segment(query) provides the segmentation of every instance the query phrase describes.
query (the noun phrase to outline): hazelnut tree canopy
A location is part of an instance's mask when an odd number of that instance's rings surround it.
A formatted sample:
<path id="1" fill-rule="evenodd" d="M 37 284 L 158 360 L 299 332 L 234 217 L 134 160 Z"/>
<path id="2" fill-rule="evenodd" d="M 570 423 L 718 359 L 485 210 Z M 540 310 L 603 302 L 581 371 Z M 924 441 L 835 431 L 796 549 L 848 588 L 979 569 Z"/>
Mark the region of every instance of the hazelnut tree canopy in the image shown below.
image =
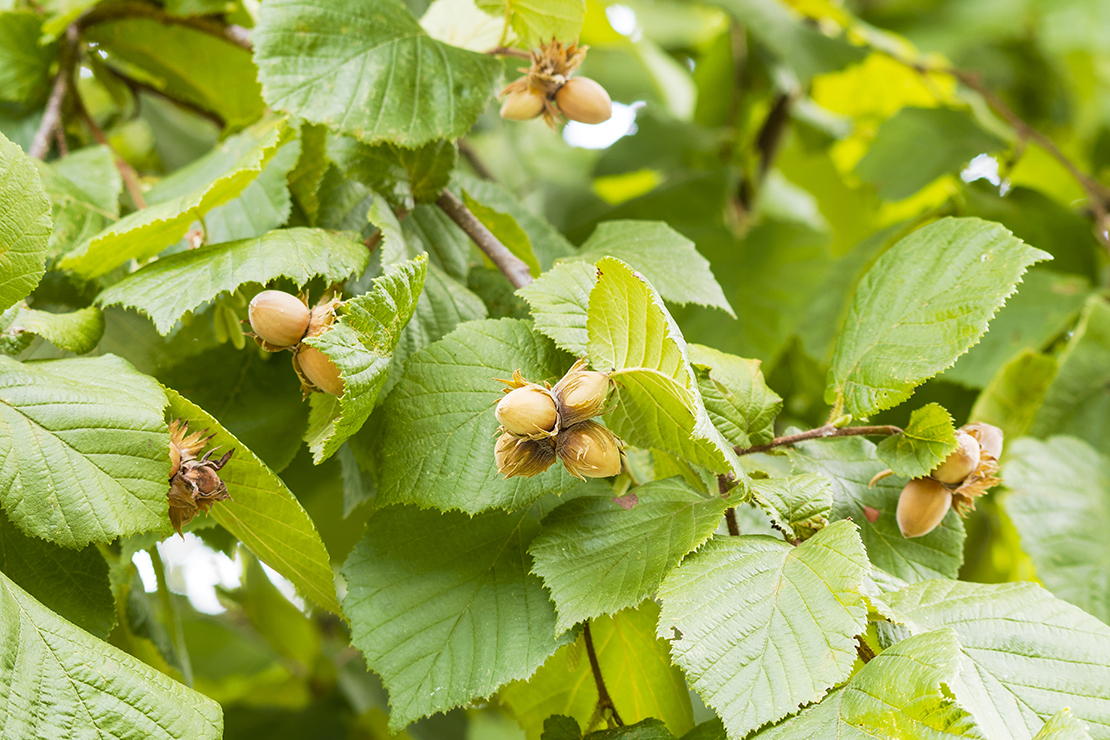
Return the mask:
<path id="1" fill-rule="evenodd" d="M 798 740 L 814 738 L 1110 740 L 1110 18 L 1104 0 L 528 0 L 0 0 L 0 738 L 39 738 L 647 740 Z M 232 557 L 239 578 L 217 589 L 217 615 L 190 601 L 170 540 Z"/>

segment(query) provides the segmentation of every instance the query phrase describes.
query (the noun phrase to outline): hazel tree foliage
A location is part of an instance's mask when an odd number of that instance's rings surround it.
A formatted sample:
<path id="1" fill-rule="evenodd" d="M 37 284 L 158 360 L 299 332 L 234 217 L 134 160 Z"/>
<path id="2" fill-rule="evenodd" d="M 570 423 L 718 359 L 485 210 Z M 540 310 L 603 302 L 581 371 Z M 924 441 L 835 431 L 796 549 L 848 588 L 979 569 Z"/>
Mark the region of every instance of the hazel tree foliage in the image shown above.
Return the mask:
<path id="1" fill-rule="evenodd" d="M 6 0 L 0 13 L 0 737 L 27 738 L 721 740 L 830 738 L 1110 739 L 1110 242 L 1109 17 L 1098 2 L 1026 3 L 1013 0 L 591 2 L 573 0 Z M 206 602 L 195 594 L 199 559 L 183 562 L 174 543 L 235 565 Z"/>

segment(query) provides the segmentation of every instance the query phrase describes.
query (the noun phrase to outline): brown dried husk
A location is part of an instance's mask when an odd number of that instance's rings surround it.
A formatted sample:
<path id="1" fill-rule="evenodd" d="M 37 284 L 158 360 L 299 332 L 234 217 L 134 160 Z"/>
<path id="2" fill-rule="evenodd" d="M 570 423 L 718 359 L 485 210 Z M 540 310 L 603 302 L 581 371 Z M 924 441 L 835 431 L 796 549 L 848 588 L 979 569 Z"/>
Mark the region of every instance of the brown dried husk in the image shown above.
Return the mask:
<path id="1" fill-rule="evenodd" d="M 198 460 L 195 456 L 214 435 L 203 436 L 208 429 L 188 435 L 187 423 L 176 419 L 171 425 L 171 448 L 180 456 L 178 464 L 173 468 L 169 481 L 168 500 L 170 521 L 175 531 L 182 536 L 182 528 L 194 518 L 198 510 L 207 513 L 215 502 L 230 499 L 226 486 L 217 474 L 229 461 L 234 451 L 230 450 L 219 460 L 210 459 L 216 450 L 211 450 Z"/>
<path id="2" fill-rule="evenodd" d="M 1001 470 L 998 461 L 986 449 L 980 449 L 980 465 L 956 488 L 952 489 L 953 497 L 952 506 L 961 517 L 966 517 L 967 513 L 975 509 L 975 499 L 984 494 L 991 488 L 1003 482 L 996 474 Z"/>
<path id="3" fill-rule="evenodd" d="M 498 471 L 507 479 L 513 477 L 532 477 L 547 470 L 556 460 L 554 439 L 535 440 L 505 432 L 497 440 L 494 453 Z"/>
<path id="4" fill-rule="evenodd" d="M 517 71 L 526 73 L 524 77 L 519 78 L 505 87 L 498 96 L 502 98 L 510 93 L 528 90 L 543 95 L 546 104 L 541 115 L 550 128 L 555 129 L 561 116 L 557 107 L 553 102 L 555 95 L 577 69 L 585 58 L 589 46 L 580 46 L 575 42 L 566 44 L 554 38 L 552 42 L 531 51 L 532 65 L 528 68 L 521 68 Z"/>

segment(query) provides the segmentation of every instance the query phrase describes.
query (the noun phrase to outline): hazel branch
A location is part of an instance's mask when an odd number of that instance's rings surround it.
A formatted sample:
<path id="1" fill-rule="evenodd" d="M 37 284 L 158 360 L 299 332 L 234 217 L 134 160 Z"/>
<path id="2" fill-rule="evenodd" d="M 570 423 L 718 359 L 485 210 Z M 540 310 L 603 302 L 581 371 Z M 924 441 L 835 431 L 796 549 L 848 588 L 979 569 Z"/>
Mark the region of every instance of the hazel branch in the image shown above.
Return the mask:
<path id="1" fill-rule="evenodd" d="M 877 655 L 868 643 L 860 636 L 856 636 L 856 646 L 857 654 L 862 663 L 866 664 Z"/>
<path id="2" fill-rule="evenodd" d="M 531 60 L 531 54 L 526 51 L 509 47 L 501 46 L 497 46 L 485 52 L 487 55 L 500 56 L 510 56 L 527 60 Z"/>
<path id="3" fill-rule="evenodd" d="M 520 288 L 530 284 L 533 280 L 527 264 L 515 255 L 483 224 L 474 215 L 461 200 L 448 190 L 444 190 L 437 201 L 437 205 L 466 233 L 504 275 L 515 288 Z"/>
<path id="4" fill-rule="evenodd" d="M 601 712 L 607 709 L 610 711 L 613 722 L 618 726 L 625 726 L 607 690 L 600 668 L 592 638 L 589 622 L 586 622 L 583 635 L 594 681 L 598 691 L 597 709 Z"/>
<path id="5" fill-rule="evenodd" d="M 821 427 L 802 432 L 773 439 L 770 443 L 746 448 L 736 447 L 735 451 L 737 455 L 745 455 L 768 451 L 776 447 L 792 445 L 807 440 L 834 437 L 863 436 L 890 436 L 904 432 L 901 428 L 890 425 L 851 427 L 838 428 L 831 424 L 827 424 Z"/>
<path id="6" fill-rule="evenodd" d="M 117 0 L 94 6 L 74 22 L 81 31 L 97 24 L 135 18 L 154 20 L 164 25 L 175 25 L 184 27 L 219 38 L 248 52 L 253 52 L 253 47 L 249 31 L 243 27 L 233 24 L 225 24 L 212 18 L 200 16 L 173 16 L 160 7 L 140 0 Z"/>
<path id="7" fill-rule="evenodd" d="M 131 197 L 137 208 L 142 209 L 146 207 L 146 202 L 142 195 L 138 174 L 134 169 L 112 146 L 103 131 L 88 112 L 84 105 L 79 93 L 75 88 L 73 98 L 76 110 L 96 141 L 110 150 L 115 164 Z"/>
<path id="8" fill-rule="evenodd" d="M 49 151 L 51 136 L 61 127 L 61 118 L 62 106 L 68 90 L 70 71 L 66 66 L 62 65 L 55 79 L 51 94 L 48 100 L 41 123 L 35 134 L 28 152 L 30 156 L 41 160 L 45 159 Z"/>

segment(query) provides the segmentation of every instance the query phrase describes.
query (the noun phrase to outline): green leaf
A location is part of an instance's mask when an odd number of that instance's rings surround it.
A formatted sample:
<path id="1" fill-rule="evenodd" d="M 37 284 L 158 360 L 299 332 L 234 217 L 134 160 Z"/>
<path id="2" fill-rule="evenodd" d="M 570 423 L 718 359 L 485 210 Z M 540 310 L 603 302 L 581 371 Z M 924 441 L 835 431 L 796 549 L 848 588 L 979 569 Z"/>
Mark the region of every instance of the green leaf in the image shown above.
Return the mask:
<path id="1" fill-rule="evenodd" d="M 1059 370 L 1056 358 L 1026 350 L 1001 367 L 977 399 L 968 418 L 997 426 L 1003 430 L 1006 439 L 1015 439 L 1026 434 L 1040 408 L 1048 388 Z"/>
<path id="2" fill-rule="evenodd" d="M 634 505 L 620 504 L 608 493 L 601 497 L 582 496 L 562 505 L 544 519 L 543 529 L 529 549 L 535 560 L 534 572 L 544 580 L 558 611 L 557 634 L 577 623 L 634 606 L 653 594 L 668 572 L 688 554 L 706 541 L 717 527 L 728 504 L 719 496 L 708 498 L 676 477 L 647 483 L 632 490 Z"/>
<path id="3" fill-rule="evenodd" d="M 4 332 L 11 335 L 30 334 L 41 336 L 60 349 L 67 350 L 77 354 L 86 354 L 95 349 L 104 333 L 105 323 L 103 314 L 98 308 L 90 307 L 67 313 L 51 313 L 26 308 L 21 306 L 12 324 Z"/>
<path id="4" fill-rule="evenodd" d="M 364 144 L 350 137 L 340 136 L 330 138 L 328 152 L 346 173 L 387 198 L 393 204 L 411 209 L 413 203 L 433 203 L 447 186 L 458 159 L 458 152 L 455 142 L 439 139 L 414 149 L 400 146 L 388 141 L 373 145 Z"/>
<path id="5" fill-rule="evenodd" d="M 511 215 L 501 213 L 473 199 L 470 195 L 463 191 L 463 201 L 479 221 L 489 229 L 506 247 L 509 251 L 527 264 L 533 277 L 538 277 L 542 271 L 528 236 Z M 488 257 L 484 257 L 487 267 L 495 267 Z"/>
<path id="6" fill-rule="evenodd" d="M 921 108 L 905 107 L 883 122 L 867 152 L 855 167 L 855 174 L 877 187 L 879 196 L 885 200 L 901 200 L 911 196 L 940 176 L 958 171 L 979 154 L 999 151 L 1006 147 L 1006 143 L 984 129 L 965 111 L 939 107 Z"/>
<path id="7" fill-rule="evenodd" d="M 884 462 L 899 476 L 915 478 L 927 475 L 956 448 L 956 435 L 952 418 L 948 411 L 936 403 L 930 403 L 912 412 L 908 424 L 901 434 L 893 435 L 882 440 L 877 447 L 876 454 Z"/>
<path id="8" fill-rule="evenodd" d="M 601 258 L 607 256 L 615 257 L 633 267 L 652 283 L 664 299 L 679 304 L 694 304 L 719 308 L 735 318 L 734 313 L 711 270 L 708 261 L 698 253 L 693 242 L 673 230 L 666 223 L 650 221 L 608 221 L 600 224 L 573 259 L 596 263 Z"/>
<path id="9" fill-rule="evenodd" d="M 79 551 L 63 548 L 23 534 L 0 511 L 0 568 L 8 577 L 49 609 L 101 639 L 106 639 L 116 623 L 116 611 L 110 583 L 108 565 L 96 547 L 91 545 Z"/>
<path id="10" fill-rule="evenodd" d="M 321 335 L 307 339 L 306 343 L 319 349 L 331 359 L 339 370 L 344 384 L 344 391 L 337 405 L 314 403 L 306 439 L 313 454 L 313 463 L 318 465 L 335 453 L 348 438 L 360 429 L 369 417 L 388 378 L 391 359 L 403 330 L 412 317 L 424 284 L 427 259 L 420 257 L 395 267 L 374 281 L 372 292 L 348 300 L 339 305 L 337 322 Z"/>
<path id="11" fill-rule="evenodd" d="M 1080 320 L 1065 350 L 1059 357 L 1059 370 L 1045 392 L 1044 399 L 1028 432 L 1033 436 L 1044 437 L 1050 434 L 1068 434 L 1084 439 L 1104 454 L 1110 454 L 1110 326 L 1110 304 L 1102 297 L 1092 296 L 1085 306 Z"/>
<path id="12" fill-rule="evenodd" d="M 1055 595 L 1110 624 L 1110 548 L 1105 534 L 1110 530 L 1110 461 L 1084 442 L 1073 437 L 1055 436 L 1044 442 L 1024 437 L 1009 444 L 1005 469 L 1006 484 L 1010 491 L 1002 502 L 1021 538 L 1022 549 L 1032 558 L 1039 581 Z"/>
<path id="13" fill-rule="evenodd" d="M 983 738 L 974 721 L 948 694 L 947 688 L 958 676 L 959 643 L 951 629 L 938 629 L 902 641 L 885 650 L 869 662 L 842 688 L 795 717 L 755 735 L 752 740 L 793 740 L 797 738 L 836 738 L 844 740 L 940 740 L 944 738 Z"/>
<path id="14" fill-rule="evenodd" d="M 245 283 L 266 283 L 279 277 L 286 277 L 301 286 L 318 275 L 330 283 L 341 281 L 364 270 L 369 258 L 363 243 L 318 229 L 291 228 L 272 231 L 262 237 L 206 246 L 164 257 L 126 277 L 105 290 L 96 298 L 100 306 L 117 304 L 135 308 L 150 317 L 160 334 L 167 335 L 182 315 L 225 292 L 232 292 Z"/>
<path id="15" fill-rule="evenodd" d="M 552 339 L 558 347 L 578 357 L 586 355 L 588 339 L 587 320 L 590 293 L 596 284 L 596 267 L 591 264 L 575 262 L 557 264 L 531 283 L 516 292 L 531 305 L 536 330 Z"/>
<path id="16" fill-rule="evenodd" d="M 698 385 L 710 419 L 730 443 L 742 449 L 771 442 L 774 437 L 774 421 L 782 406 L 782 398 L 767 386 L 758 360 L 744 359 L 697 344 L 689 344 L 690 361 L 696 373 Z"/>
<path id="17" fill-rule="evenodd" d="M 400 0 L 338 0 L 325 6 L 306 5 L 298 0 L 275 0 L 264 5 L 252 37 L 264 98 L 272 106 L 372 143 L 385 139 L 402 146 L 416 147 L 435 139 L 455 139 L 465 133 L 485 109 L 501 79 L 501 63 L 496 59 L 445 44 L 428 37 Z"/>
<path id="18" fill-rule="evenodd" d="M 316 219 L 320 208 L 319 191 L 321 183 L 330 164 L 327 154 L 327 127 L 303 122 L 300 130 L 301 150 L 297 163 L 287 177 L 290 194 L 297 201 L 308 220 L 309 225 L 316 225 Z"/>
<path id="19" fill-rule="evenodd" d="M 706 704 L 718 712 L 731 736 L 741 737 L 764 724 L 794 713 L 799 705 L 820 700 L 829 688 L 848 677 L 856 655 L 854 638 L 865 629 L 867 610 L 859 590 L 869 565 L 854 524 L 837 521 L 797 547 L 774 538 L 757 535 L 715 538 L 673 570 L 662 583 L 659 594 L 662 606 L 658 635 L 671 640 L 672 655 Z"/>
<path id="20" fill-rule="evenodd" d="M 46 194 L 51 202 L 53 227 L 47 252 L 51 258 L 58 257 L 86 239 L 96 234 L 119 218 L 119 198 L 123 182 L 107 148 L 98 146 L 78 151 L 49 165 L 39 162 L 38 167 Z"/>
<path id="21" fill-rule="evenodd" d="M 558 258 L 574 255 L 575 250 L 569 241 L 554 226 L 525 206 L 514 195 L 497 183 L 471 175 L 458 169 L 454 174 L 455 181 L 471 196 L 487 206 L 512 217 L 528 236 L 535 254 L 543 270 L 550 270 Z"/>
<path id="22" fill-rule="evenodd" d="M 804 474 L 782 478 L 753 479 L 753 502 L 762 508 L 771 518 L 774 526 L 785 534 L 790 541 L 803 541 L 827 526 L 832 508 L 832 496 L 831 483 L 825 476 L 817 474 Z"/>
<path id="23" fill-rule="evenodd" d="M 532 561 L 526 550 L 538 527 L 538 517 L 530 508 L 510 514 L 490 511 L 472 518 L 460 513 L 442 513 L 410 507 L 390 507 L 377 510 L 368 521 L 366 534 L 342 568 L 349 589 L 343 605 L 351 622 L 353 644 L 364 652 L 368 666 L 381 676 L 390 694 L 390 730 L 395 733 L 418 718 L 488 696 L 505 683 L 531 675 L 570 635 L 554 638 L 555 611 L 538 577 L 529 573 Z"/>
<path id="24" fill-rule="evenodd" d="M 1033 740 L 1091 740 L 1089 728 L 1086 724 L 1072 715 L 1070 709 L 1065 708 L 1050 717 L 1038 733 L 1034 736 Z"/>
<path id="25" fill-rule="evenodd" d="M 711 422 L 703 404 L 681 333 L 656 292 L 646 280 L 617 259 L 606 257 L 597 262 L 598 280 L 590 295 L 588 320 L 588 354 L 593 367 L 604 370 L 613 369 L 616 407 L 606 418 L 608 426 L 619 436 L 637 447 L 662 449 L 717 472 L 734 472 L 740 467 L 732 447 Z"/>
<path id="26" fill-rule="evenodd" d="M 297 163 L 301 148 L 300 138 L 295 138 L 282 145 L 255 180 L 250 183 L 239 196 L 207 213 L 203 222 L 205 241 L 209 244 L 259 237 L 272 230 L 280 227 L 288 221 L 292 208 L 292 203 L 286 177 Z"/>
<path id="27" fill-rule="evenodd" d="M 130 259 L 144 260 L 154 256 L 184 236 L 191 224 L 209 211 L 237 197 L 255 179 L 293 132 L 284 119 L 272 118 L 227 141 L 223 147 L 179 172 L 172 182 L 163 182 L 161 188 L 151 192 L 158 202 L 127 216 L 85 242 L 59 262 L 59 267 L 71 270 L 84 280 L 99 277 Z"/>
<path id="28" fill-rule="evenodd" d="M 376 449 L 379 478 L 378 502 L 382 504 L 409 503 L 446 510 L 457 509 L 473 514 L 494 507 L 517 509 L 531 504 L 545 494 L 557 494 L 569 490 L 577 481 L 558 463 L 537 477 L 502 479 L 496 468 L 493 451 L 499 425 L 493 413 L 504 386 L 496 379 L 510 379 L 515 369 L 534 382 L 557 382 L 571 362 L 547 340 L 532 331 L 529 322 L 507 319 L 466 322 L 446 337 L 409 357 L 402 378 L 384 402 L 382 442 Z"/>
<path id="29" fill-rule="evenodd" d="M 0 425 L 6 432 L 0 435 L 0 501 L 12 522 L 29 534 L 69 548 L 81 548 L 92 542 L 107 543 L 120 536 L 149 531 L 168 532 L 169 435 L 162 412 L 167 400 L 158 384 L 113 355 L 95 358 L 56 360 L 22 364 L 0 356 Z"/>
<path id="30" fill-rule="evenodd" d="M 1110 683 L 1110 627 L 1077 608 L 1055 598 L 1034 583 L 984 584 L 939 580 L 915 584 L 887 597 L 890 605 L 913 635 L 950 626 L 956 633 L 961 650 L 959 677 L 948 684 L 960 704 L 972 714 L 986 737 L 1024 740 L 1031 737 L 1064 704 L 1070 706 L 1076 717 L 1090 723 L 1092 738 L 1110 738 L 1110 695 L 1104 690 Z"/>
<path id="31" fill-rule="evenodd" d="M 1089 281 L 1074 275 L 1058 274 L 1037 266 L 1025 275 L 1020 289 L 1010 298 L 991 323 L 991 330 L 952 367 L 944 372 L 942 378 L 974 388 L 984 388 L 1006 363 L 1024 350 L 1043 350 L 1058 336 L 1071 327 L 1091 292 Z"/>
<path id="32" fill-rule="evenodd" d="M 45 91 L 49 89 L 50 67 L 57 54 L 57 48 L 54 43 L 40 44 L 39 40 L 42 33 L 42 21 L 38 13 L 15 11 L 11 12 L 0 12 L 0 101 L 21 104 L 33 104 L 45 96 Z"/>
<path id="33" fill-rule="evenodd" d="M 832 38 L 803 21 L 801 17 L 792 15 L 790 9 L 773 0 L 715 0 L 715 4 L 725 9 L 746 26 L 757 39 L 773 51 L 780 61 L 791 69 L 804 86 L 812 76 L 841 69 L 863 59 L 868 52 L 862 47 L 855 46 L 840 38 Z"/>
<path id="34" fill-rule="evenodd" d="M 577 38 L 582 27 L 586 12 L 586 0 L 475 0 L 479 8 L 510 23 L 523 48 L 534 48 L 545 43 L 550 43 L 552 38 L 569 41 Z"/>
<path id="35" fill-rule="evenodd" d="M 655 630 L 660 608 L 649 599 L 634 609 L 625 609 L 612 616 L 601 617 L 591 622 L 591 637 L 606 688 L 622 720 L 629 726 L 648 718 L 660 718 L 665 724 L 664 737 L 678 736 L 692 728 L 693 716 L 689 692 L 680 670 L 671 663 L 666 641 L 657 638 Z M 530 740 L 540 739 L 547 718 L 554 714 L 569 716 L 588 731 L 605 722 L 600 716 L 595 716 L 598 694 L 582 634 L 574 643 L 560 648 L 526 681 L 513 683 L 498 691 L 499 698 L 512 713 Z"/>
<path id="36" fill-rule="evenodd" d="M 256 121 L 263 115 L 265 106 L 250 53 L 213 35 L 175 24 L 164 24 L 153 19 L 127 18 L 93 24 L 82 30 L 82 39 L 96 43 L 99 50 L 105 54 L 108 65 L 161 91 L 171 98 L 193 104 L 220 117 L 230 130 L 237 130 Z"/>
<path id="37" fill-rule="evenodd" d="M 156 740 L 190 737 L 199 740 L 218 740 L 224 731 L 220 704 L 188 688 L 136 658 L 89 635 L 46 608 L 9 579 L 0 574 L 0 636 L 4 652 L 0 677 L 0 691 L 3 695 L 3 733 L 10 738 L 83 737 L 141 737 Z"/>
<path id="38" fill-rule="evenodd" d="M 24 155 L 20 148 L 0 134 L 0 213 L 4 214 L 0 222 L 0 297 L 0 311 L 5 310 L 24 298 L 34 289 L 44 274 L 48 240 L 51 232 L 51 207 L 31 159 Z"/>
<path id="39" fill-rule="evenodd" d="M 411 258 L 422 252 L 428 253 L 432 265 L 437 266 L 455 280 L 466 281 L 470 268 L 470 257 L 473 247 L 470 238 L 437 206 L 418 204 L 403 222 L 404 249 L 398 241 L 393 248 L 383 250 L 383 264 L 387 265 L 403 259 Z"/>
<path id="40" fill-rule="evenodd" d="M 1026 245 L 1000 226 L 976 219 L 945 218 L 911 233 L 882 255 L 861 281 L 838 343 L 829 373 L 825 400 L 858 416 L 867 416 L 907 400 L 916 386 L 948 367 L 985 333 L 989 320 L 1014 290 L 1027 266 L 1049 255 Z"/>
<path id="41" fill-rule="evenodd" d="M 300 593 L 319 606 L 336 614 L 342 615 L 336 594 L 330 558 L 313 522 L 280 478 L 206 412 L 173 390 L 166 389 L 172 416 L 187 421 L 191 430 L 207 430 L 213 437 L 209 447 L 236 451 L 219 473 L 232 499 L 215 504 L 209 514 L 261 560 L 294 584 Z"/>
<path id="42" fill-rule="evenodd" d="M 925 536 L 909 539 L 903 538 L 896 521 L 897 502 L 905 480 L 897 478 L 887 478 L 870 487 L 868 482 L 886 466 L 876 458 L 875 445 L 859 437 L 799 444 L 790 455 L 796 473 L 810 472 L 822 474 L 833 483 L 833 520 L 851 518 L 857 525 L 870 562 L 876 567 L 908 582 L 941 577 L 956 577 L 963 560 L 964 532 L 962 521 L 954 511 L 947 514 L 938 527 Z"/>

